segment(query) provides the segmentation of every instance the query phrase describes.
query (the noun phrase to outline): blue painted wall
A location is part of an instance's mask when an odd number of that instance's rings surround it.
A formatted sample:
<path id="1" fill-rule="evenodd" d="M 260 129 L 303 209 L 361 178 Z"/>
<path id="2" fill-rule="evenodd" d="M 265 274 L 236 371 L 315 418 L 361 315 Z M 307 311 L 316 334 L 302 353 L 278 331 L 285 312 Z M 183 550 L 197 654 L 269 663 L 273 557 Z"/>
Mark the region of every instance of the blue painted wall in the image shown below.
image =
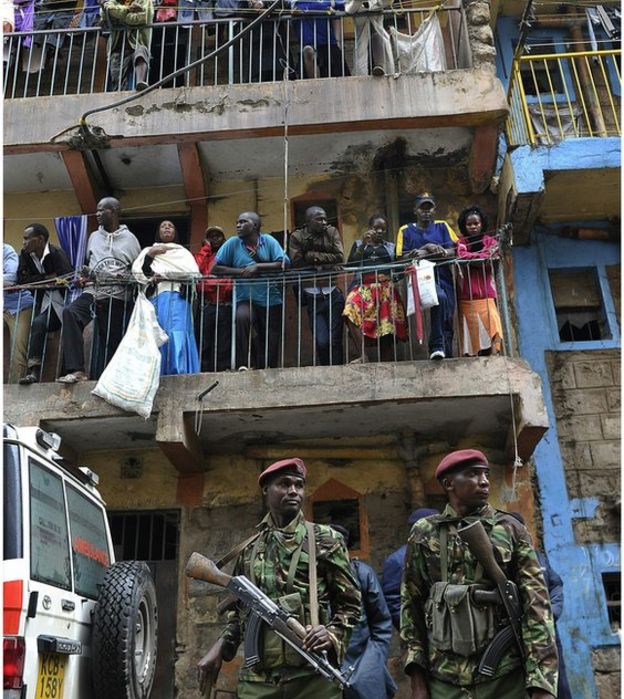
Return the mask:
<path id="1" fill-rule="evenodd" d="M 564 580 L 565 606 L 558 625 L 574 699 L 595 699 L 597 695 L 593 677 L 591 655 L 592 648 L 619 644 L 619 637 L 610 630 L 601 573 L 620 571 L 620 548 L 618 544 L 580 545 L 575 542 L 572 524 L 574 517 L 592 517 L 598 503 L 594 498 L 572 499 L 568 497 L 545 356 L 546 351 L 587 350 L 620 347 L 620 332 L 606 276 L 605 266 L 620 263 L 620 245 L 615 243 L 567 240 L 536 229 L 530 245 L 513 249 L 515 300 L 518 323 L 520 354 L 541 377 L 543 392 L 551 426 L 534 452 L 544 529 L 544 546 L 552 564 Z M 595 266 L 600 281 L 611 338 L 603 341 L 560 343 L 548 276 L 548 268 L 585 267 Z"/>

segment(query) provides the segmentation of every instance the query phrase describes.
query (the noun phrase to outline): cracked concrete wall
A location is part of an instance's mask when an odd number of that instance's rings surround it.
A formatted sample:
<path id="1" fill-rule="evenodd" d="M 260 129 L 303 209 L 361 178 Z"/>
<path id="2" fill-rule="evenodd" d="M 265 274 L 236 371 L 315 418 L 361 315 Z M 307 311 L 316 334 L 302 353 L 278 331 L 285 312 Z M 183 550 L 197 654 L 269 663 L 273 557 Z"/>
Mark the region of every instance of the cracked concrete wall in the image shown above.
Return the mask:
<path id="1" fill-rule="evenodd" d="M 576 541 L 580 544 L 619 542 L 620 538 L 620 522 L 619 501 L 621 489 L 621 404 L 620 374 L 621 350 L 567 352 L 549 352 L 547 356 L 562 459 L 564 464 L 569 497 L 574 498 L 597 498 L 600 503 L 593 518 L 575 519 L 573 524 Z"/>

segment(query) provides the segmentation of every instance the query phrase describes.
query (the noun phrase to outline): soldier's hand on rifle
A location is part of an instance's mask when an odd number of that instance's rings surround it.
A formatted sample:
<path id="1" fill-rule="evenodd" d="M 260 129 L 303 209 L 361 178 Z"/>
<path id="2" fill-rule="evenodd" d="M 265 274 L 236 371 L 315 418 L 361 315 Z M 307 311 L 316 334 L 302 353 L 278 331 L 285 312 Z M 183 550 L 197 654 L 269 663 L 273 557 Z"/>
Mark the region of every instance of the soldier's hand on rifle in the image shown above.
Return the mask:
<path id="1" fill-rule="evenodd" d="M 332 648 L 331 637 L 326 627 L 321 625 L 315 626 L 308 625 L 306 628 L 306 635 L 303 640 L 303 648 L 307 651 L 318 651 L 316 652 L 326 651 Z"/>
<path id="2" fill-rule="evenodd" d="M 223 639 L 219 639 L 210 649 L 197 665 L 198 680 L 200 692 L 203 695 L 207 688 L 216 682 L 223 661 L 222 656 Z"/>

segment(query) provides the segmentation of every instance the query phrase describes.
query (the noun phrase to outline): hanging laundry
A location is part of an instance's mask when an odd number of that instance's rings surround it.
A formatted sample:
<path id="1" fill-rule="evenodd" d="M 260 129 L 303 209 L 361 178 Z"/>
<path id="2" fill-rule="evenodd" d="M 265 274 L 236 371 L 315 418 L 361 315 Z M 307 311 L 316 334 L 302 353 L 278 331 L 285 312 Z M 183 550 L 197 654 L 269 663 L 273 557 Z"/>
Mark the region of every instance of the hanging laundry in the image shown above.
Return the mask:
<path id="1" fill-rule="evenodd" d="M 394 74 L 394 60 L 390 38 L 383 24 L 383 14 L 377 14 L 365 15 L 366 12 L 378 12 L 392 5 L 392 0 L 348 0 L 345 6 L 345 11 L 353 16 L 355 33 L 354 64 L 353 75 L 367 75 L 371 72 L 375 75 Z"/>
<path id="2" fill-rule="evenodd" d="M 420 72 L 438 72 L 447 70 L 444 42 L 437 13 L 434 12 L 425 19 L 414 35 L 407 35 L 399 32 L 393 27 L 389 28 L 398 65 L 399 72 L 406 74 Z"/>

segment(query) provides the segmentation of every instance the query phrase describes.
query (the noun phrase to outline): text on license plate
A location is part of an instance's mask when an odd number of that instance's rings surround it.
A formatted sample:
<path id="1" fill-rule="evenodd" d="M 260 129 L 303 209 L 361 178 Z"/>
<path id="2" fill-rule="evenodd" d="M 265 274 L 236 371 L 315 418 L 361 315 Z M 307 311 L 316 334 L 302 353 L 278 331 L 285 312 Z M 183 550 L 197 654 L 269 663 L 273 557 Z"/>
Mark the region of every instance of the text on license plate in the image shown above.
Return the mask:
<path id="1" fill-rule="evenodd" d="M 36 692 L 35 697 L 38 699 L 63 699 L 64 678 L 65 668 L 66 656 L 54 653 L 45 653 L 41 655 L 39 672 Z"/>

